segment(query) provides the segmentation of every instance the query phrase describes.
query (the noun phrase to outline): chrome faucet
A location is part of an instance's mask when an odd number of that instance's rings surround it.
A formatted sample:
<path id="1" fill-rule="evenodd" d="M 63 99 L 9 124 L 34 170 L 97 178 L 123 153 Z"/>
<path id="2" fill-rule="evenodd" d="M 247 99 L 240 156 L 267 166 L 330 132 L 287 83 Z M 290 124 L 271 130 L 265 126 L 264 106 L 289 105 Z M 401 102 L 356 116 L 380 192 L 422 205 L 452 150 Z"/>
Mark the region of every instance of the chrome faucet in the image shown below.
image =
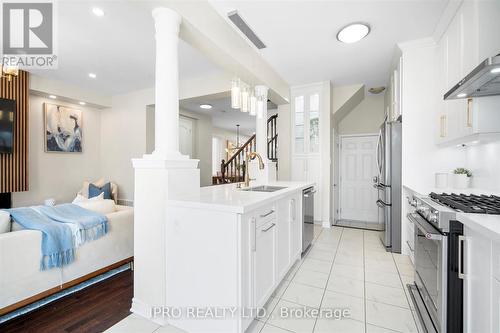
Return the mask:
<path id="1" fill-rule="evenodd" d="M 245 187 L 249 187 L 250 178 L 249 173 L 249 162 L 257 157 L 259 162 L 259 168 L 260 170 L 264 169 L 265 166 L 263 162 L 262 158 L 258 153 L 254 152 L 251 152 L 246 154 L 245 159 L 245 174 L 244 183 Z"/>

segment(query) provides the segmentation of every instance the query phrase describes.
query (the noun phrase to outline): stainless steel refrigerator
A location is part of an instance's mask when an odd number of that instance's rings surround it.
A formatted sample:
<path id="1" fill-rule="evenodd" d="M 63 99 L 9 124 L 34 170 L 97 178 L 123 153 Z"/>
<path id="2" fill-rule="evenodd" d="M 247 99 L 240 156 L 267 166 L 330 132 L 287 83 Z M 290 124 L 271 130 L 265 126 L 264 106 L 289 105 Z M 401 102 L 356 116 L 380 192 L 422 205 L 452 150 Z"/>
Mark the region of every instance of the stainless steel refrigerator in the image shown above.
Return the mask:
<path id="1" fill-rule="evenodd" d="M 378 199 L 376 203 L 378 207 L 379 221 L 383 230 L 380 234 L 381 239 L 387 250 L 387 251 L 401 253 L 401 222 L 402 186 L 401 182 L 402 160 L 402 125 L 400 120 L 388 123 L 387 118 L 380 127 L 379 136 L 377 147 L 376 158 L 378 173 L 374 178 L 374 185 L 378 190 Z"/>

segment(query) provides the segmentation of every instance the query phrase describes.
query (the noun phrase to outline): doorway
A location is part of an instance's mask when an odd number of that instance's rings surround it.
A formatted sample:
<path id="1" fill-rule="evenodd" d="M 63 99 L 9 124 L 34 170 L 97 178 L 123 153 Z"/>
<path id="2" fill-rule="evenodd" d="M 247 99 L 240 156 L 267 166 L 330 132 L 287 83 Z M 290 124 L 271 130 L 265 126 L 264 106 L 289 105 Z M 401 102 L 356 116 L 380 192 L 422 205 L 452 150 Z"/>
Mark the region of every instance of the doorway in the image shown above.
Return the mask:
<path id="1" fill-rule="evenodd" d="M 341 226 L 379 230 L 380 226 L 378 222 L 377 191 L 373 186 L 372 178 L 377 174 L 376 157 L 376 149 L 378 136 L 375 134 L 366 134 L 361 135 L 340 135 L 339 191 L 339 218 L 336 224 Z"/>

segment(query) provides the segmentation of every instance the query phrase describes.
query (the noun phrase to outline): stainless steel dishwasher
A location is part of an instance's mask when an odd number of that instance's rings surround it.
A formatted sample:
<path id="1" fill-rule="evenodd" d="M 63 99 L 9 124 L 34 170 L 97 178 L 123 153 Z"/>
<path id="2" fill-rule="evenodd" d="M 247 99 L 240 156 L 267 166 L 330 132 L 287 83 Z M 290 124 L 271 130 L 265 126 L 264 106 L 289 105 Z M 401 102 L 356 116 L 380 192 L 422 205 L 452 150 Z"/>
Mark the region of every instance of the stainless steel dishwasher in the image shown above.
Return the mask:
<path id="1" fill-rule="evenodd" d="M 316 191 L 313 186 L 303 190 L 302 206 L 303 216 L 302 244 L 302 254 L 308 249 L 312 242 L 314 235 L 314 194 Z"/>

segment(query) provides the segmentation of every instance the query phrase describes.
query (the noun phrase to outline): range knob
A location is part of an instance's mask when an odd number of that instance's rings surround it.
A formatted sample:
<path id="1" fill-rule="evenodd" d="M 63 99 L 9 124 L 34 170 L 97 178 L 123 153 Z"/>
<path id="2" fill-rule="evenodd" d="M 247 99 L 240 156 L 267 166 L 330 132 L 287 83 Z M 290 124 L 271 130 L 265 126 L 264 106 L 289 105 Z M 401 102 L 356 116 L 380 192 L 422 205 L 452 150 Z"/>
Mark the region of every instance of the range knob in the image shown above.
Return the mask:
<path id="1" fill-rule="evenodd" d="M 418 203 L 416 199 L 413 197 L 414 198 L 407 197 L 408 201 L 409 204 L 414 207 L 417 207 Z"/>
<path id="2" fill-rule="evenodd" d="M 429 213 L 428 218 L 429 222 L 433 223 L 437 223 L 438 221 L 438 213 L 435 211 Z"/>

